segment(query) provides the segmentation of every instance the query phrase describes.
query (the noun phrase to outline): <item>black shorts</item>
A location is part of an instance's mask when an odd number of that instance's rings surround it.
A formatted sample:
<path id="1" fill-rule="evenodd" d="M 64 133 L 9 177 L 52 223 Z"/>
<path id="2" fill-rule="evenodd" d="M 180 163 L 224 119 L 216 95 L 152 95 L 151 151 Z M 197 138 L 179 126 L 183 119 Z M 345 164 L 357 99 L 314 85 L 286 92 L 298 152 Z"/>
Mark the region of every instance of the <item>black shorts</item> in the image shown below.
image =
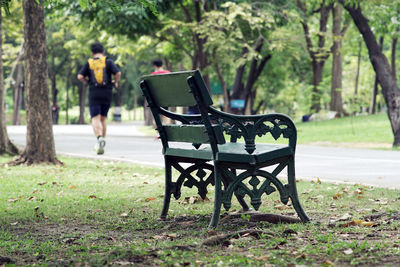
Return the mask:
<path id="1" fill-rule="evenodd" d="M 107 117 L 108 112 L 110 108 L 110 104 L 93 104 L 95 105 L 90 105 L 89 107 L 91 118 L 96 117 L 94 116 L 100 115 L 106 117 Z"/>

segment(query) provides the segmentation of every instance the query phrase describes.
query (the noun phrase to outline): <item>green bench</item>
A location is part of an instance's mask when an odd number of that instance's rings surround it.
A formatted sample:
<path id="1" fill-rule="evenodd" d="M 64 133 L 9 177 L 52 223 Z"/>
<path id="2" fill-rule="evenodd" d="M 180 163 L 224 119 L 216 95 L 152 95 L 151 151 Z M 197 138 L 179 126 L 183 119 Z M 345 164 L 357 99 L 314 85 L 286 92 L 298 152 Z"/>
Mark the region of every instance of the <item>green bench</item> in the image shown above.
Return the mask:
<path id="1" fill-rule="evenodd" d="M 143 76 L 140 86 L 152 112 L 161 141 L 163 147 L 162 151 L 165 161 L 165 192 L 161 218 L 166 218 L 172 194 L 177 200 L 181 195 L 181 186 L 196 187 L 200 196 L 204 199 L 207 193 L 207 187 L 212 184 L 215 188 L 214 208 L 209 228 L 217 227 L 222 204 L 226 210 L 230 210 L 233 194 L 245 211 L 250 209 L 245 200 L 246 196 L 250 198 L 250 203 L 257 211 L 261 203 L 261 198 L 264 193 L 268 195 L 277 190 L 280 195 L 281 202 L 287 204 L 290 198 L 294 208 L 301 220 L 305 222 L 310 221 L 299 202 L 296 186 L 295 169 L 295 153 L 297 133 L 295 126 L 290 118 L 281 114 L 275 114 L 244 116 L 222 112 L 212 107 L 213 102 L 199 71 L 186 71 L 166 74 Z M 275 140 L 281 137 L 288 139 L 287 145 L 256 143 L 255 138 L 270 133 Z M 201 113 L 197 115 L 187 115 L 169 111 L 168 107 L 185 107 L 196 105 Z M 286 168 L 287 174 L 287 184 L 283 184 L 277 177 Z M 163 122 L 162 116 L 175 120 L 177 124 L 167 124 Z M 172 176 L 172 167 L 179 172 L 175 180 Z M 264 169 L 269 166 L 273 166 L 272 172 Z M 229 137 L 229 141 L 225 140 L 225 136 Z M 236 142 L 241 139 L 245 142 Z"/>

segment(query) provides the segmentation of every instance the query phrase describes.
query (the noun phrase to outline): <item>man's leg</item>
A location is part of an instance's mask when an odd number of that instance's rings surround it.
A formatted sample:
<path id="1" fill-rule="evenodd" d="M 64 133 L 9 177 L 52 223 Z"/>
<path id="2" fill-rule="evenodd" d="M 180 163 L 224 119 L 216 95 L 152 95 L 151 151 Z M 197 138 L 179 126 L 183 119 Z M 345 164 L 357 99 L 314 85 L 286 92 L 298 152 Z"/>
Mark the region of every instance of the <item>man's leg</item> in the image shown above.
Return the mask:
<path id="1" fill-rule="evenodd" d="M 95 116 L 91 118 L 92 126 L 94 133 L 95 137 L 98 138 L 99 136 L 103 136 L 104 129 L 103 131 L 103 128 L 102 117 L 100 114 Z"/>
<path id="2" fill-rule="evenodd" d="M 100 155 L 104 153 L 104 150 L 105 142 L 102 136 L 103 136 L 103 126 L 101 116 L 102 118 L 101 111 L 101 106 L 99 105 L 93 105 L 91 106 L 90 107 L 91 121 L 94 134 L 97 139 L 97 141 L 95 145 L 95 149 L 97 154 Z"/>
<path id="3" fill-rule="evenodd" d="M 102 129 L 102 134 L 101 134 L 103 138 L 105 138 L 106 134 L 107 127 L 106 122 L 107 117 L 106 116 L 102 116 L 102 114 L 100 118 Z"/>

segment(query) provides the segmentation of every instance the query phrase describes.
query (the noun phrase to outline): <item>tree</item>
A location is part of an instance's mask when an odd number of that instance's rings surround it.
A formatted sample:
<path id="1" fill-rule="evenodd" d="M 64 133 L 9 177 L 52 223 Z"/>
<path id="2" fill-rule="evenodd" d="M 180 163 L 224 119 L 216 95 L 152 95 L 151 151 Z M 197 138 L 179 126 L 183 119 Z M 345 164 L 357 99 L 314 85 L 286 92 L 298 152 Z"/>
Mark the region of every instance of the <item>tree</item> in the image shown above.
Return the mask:
<path id="1" fill-rule="evenodd" d="M 363 14 L 360 4 L 356 5 L 348 3 L 344 0 L 339 0 L 340 2 L 350 14 L 353 20 L 363 37 L 365 43 L 368 49 L 370 60 L 377 75 L 378 81 L 381 86 L 383 95 L 387 106 L 388 115 L 394 136 L 393 146 L 400 146 L 400 90 L 396 83 L 396 81 L 393 76 L 390 66 L 386 57 L 382 52 L 374 34 L 369 24 L 368 20 Z"/>
<path id="2" fill-rule="evenodd" d="M 272 56 L 272 49 L 274 42 L 270 41 L 270 36 L 276 23 L 272 14 L 266 9 L 258 8 L 246 3 L 239 4 L 229 3 L 225 3 L 221 7 L 225 9 L 204 13 L 205 17 L 204 21 L 195 31 L 200 32 L 202 37 L 207 40 L 204 45 L 206 50 L 213 55 L 210 61 L 213 63 L 221 85 L 224 97 L 224 110 L 229 111 L 233 111 L 229 104 L 231 99 L 242 99 L 245 103 L 244 112 L 247 114 L 255 114 L 254 106 L 256 95 L 255 85 L 266 65 Z M 227 76 L 232 78 L 231 84 L 232 88 L 228 93 L 228 81 Z"/>
<path id="3" fill-rule="evenodd" d="M 7 132 L 6 123 L 4 96 L 5 96 L 4 78 L 3 74 L 2 47 L 2 9 L 3 5 L 7 12 L 8 10 L 8 5 L 1 0 L 0 11 L 0 154 L 7 153 L 12 154 L 16 154 L 19 152 L 17 148 L 10 140 Z"/>
<path id="4" fill-rule="evenodd" d="M 339 116 L 346 114 L 343 107 L 342 94 L 342 56 L 341 52 L 342 44 L 342 39 L 347 28 L 348 24 L 345 24 L 343 29 L 341 29 L 342 12 L 342 8 L 340 4 L 336 3 L 332 9 L 332 16 L 333 24 L 332 31 L 333 35 L 332 58 L 332 72 L 331 95 L 330 108 L 332 111 L 336 111 Z"/>
<path id="5" fill-rule="evenodd" d="M 19 164 L 24 163 L 29 164 L 45 163 L 62 164 L 56 157 L 51 115 L 48 82 L 48 67 L 47 58 L 46 35 L 45 29 L 43 0 L 38 3 L 34 0 L 23 0 L 24 35 L 25 55 L 25 79 L 27 116 L 27 129 L 26 146 L 22 154 L 11 164 Z"/>
<path id="6" fill-rule="evenodd" d="M 332 8 L 332 3 L 327 4 L 325 0 L 320 1 L 317 5 L 317 9 L 314 9 L 314 6 L 307 6 L 306 1 L 302 0 L 297 0 L 297 4 L 300 10 L 303 14 L 304 18 L 301 22 L 303 28 L 306 41 L 307 47 L 311 60 L 312 67 L 313 71 L 313 89 L 311 109 L 314 113 L 320 111 L 321 107 L 320 101 L 321 97 L 321 93 L 318 87 L 322 80 L 322 76 L 324 65 L 330 54 L 328 49 L 325 45 L 327 29 L 328 20 L 330 11 Z M 319 22 L 318 40 L 316 45 L 314 45 L 312 40 L 310 31 L 310 27 L 307 20 L 313 13 L 317 13 L 320 15 Z"/>

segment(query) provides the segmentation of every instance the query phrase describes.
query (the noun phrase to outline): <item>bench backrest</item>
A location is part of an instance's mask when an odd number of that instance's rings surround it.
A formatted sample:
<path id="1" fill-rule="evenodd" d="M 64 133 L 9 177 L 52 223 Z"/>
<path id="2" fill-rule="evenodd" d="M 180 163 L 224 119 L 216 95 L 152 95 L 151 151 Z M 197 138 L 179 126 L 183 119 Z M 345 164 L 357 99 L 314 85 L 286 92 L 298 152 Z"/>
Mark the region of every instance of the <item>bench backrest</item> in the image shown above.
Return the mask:
<path id="1" fill-rule="evenodd" d="M 187 71 L 143 76 L 142 79 L 145 83 L 152 99 L 158 107 L 164 107 L 193 106 L 197 104 L 189 86 L 187 80 L 189 77 L 193 77 L 201 87 L 200 88 L 204 103 L 211 106 L 213 103 L 199 71 L 195 70 L 193 71 Z"/>
<path id="2" fill-rule="evenodd" d="M 198 115 L 185 115 L 172 112 L 166 109 L 169 107 L 178 107 L 195 106 L 199 104 L 206 106 L 211 106 L 213 102 L 199 70 L 178 72 L 164 74 L 143 76 L 140 84 L 141 88 L 151 110 L 157 126 L 164 148 L 168 146 L 168 142 L 186 142 L 198 144 L 210 143 L 216 152 L 218 144 L 226 143 L 220 125 L 212 125 L 210 119 L 206 117 Z M 180 121 L 182 124 L 175 125 L 173 124 L 165 124 L 159 115 L 162 115 L 174 120 Z M 189 79 L 192 83 L 192 88 L 189 84 Z"/>

